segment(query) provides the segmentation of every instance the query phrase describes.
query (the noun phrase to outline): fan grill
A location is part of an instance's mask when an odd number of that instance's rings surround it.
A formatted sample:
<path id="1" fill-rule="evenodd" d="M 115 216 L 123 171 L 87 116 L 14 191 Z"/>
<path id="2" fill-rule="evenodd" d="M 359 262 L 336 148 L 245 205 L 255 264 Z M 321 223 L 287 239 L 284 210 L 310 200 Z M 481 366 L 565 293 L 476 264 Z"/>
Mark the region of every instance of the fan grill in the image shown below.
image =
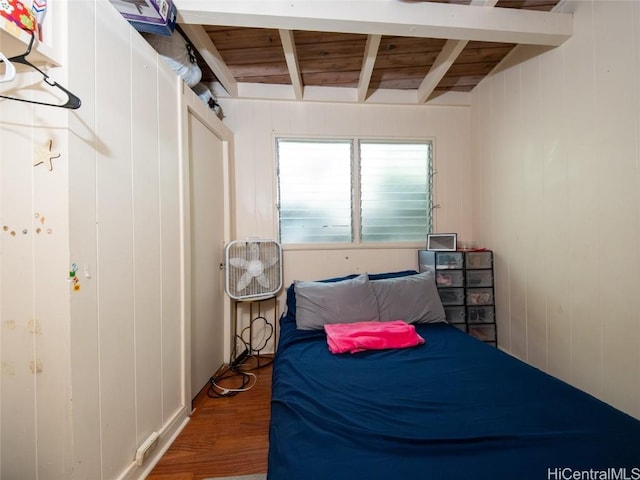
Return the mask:
<path id="1" fill-rule="evenodd" d="M 227 293 L 231 298 L 239 300 L 246 300 L 272 296 L 279 291 L 282 285 L 281 248 L 277 242 L 269 240 L 249 240 L 247 241 L 235 241 L 228 244 L 225 250 L 226 264 L 226 277 L 225 286 Z"/>

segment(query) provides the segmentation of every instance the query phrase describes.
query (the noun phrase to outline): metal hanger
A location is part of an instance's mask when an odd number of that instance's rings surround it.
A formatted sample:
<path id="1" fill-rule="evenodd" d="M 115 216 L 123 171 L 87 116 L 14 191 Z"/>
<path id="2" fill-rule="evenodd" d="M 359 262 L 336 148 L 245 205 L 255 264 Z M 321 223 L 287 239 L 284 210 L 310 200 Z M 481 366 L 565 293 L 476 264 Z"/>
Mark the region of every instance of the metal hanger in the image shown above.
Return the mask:
<path id="1" fill-rule="evenodd" d="M 35 38 L 33 31 L 31 34 L 31 39 L 25 53 L 12 57 L 8 58 L 7 65 L 11 64 L 11 62 L 25 65 L 35 70 L 41 74 L 45 83 L 62 91 L 67 95 L 67 101 L 63 104 L 56 104 L 8 96 L 4 95 L 0 95 L 0 98 L 2 98 L 35 104 L 72 109 L 78 109 L 81 105 L 81 101 L 78 97 L 62 86 L 50 78 L 48 75 L 33 64 L 26 58 L 30 54 Z"/>

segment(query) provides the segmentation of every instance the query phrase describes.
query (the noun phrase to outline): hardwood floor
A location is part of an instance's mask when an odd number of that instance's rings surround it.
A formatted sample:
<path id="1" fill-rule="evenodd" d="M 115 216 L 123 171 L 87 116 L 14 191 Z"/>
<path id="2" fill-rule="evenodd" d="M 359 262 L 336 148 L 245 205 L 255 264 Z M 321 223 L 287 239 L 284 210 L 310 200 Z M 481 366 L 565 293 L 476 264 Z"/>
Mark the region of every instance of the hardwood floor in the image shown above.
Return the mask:
<path id="1" fill-rule="evenodd" d="M 271 383 L 271 364 L 258 369 L 250 368 L 255 359 L 249 358 L 246 363 L 246 370 L 257 375 L 257 382 L 252 389 L 228 398 L 208 398 L 206 387 L 194 400 L 194 411 L 189 422 L 146 479 L 152 480 L 199 480 L 209 477 L 217 477 L 267 472 L 268 430 L 270 415 Z M 237 387 L 238 380 L 222 380 L 221 385 L 229 389 Z M 271 356 L 262 356 L 260 360 L 263 365 L 272 360 Z"/>

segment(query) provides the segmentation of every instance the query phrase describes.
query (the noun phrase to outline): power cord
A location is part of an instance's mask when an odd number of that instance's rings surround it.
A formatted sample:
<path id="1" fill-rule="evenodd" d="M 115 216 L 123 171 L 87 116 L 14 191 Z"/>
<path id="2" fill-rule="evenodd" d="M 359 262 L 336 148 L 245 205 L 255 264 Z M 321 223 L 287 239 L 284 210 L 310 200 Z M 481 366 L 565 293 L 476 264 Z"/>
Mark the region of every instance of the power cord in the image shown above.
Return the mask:
<path id="1" fill-rule="evenodd" d="M 228 398 L 249 390 L 254 387 L 257 381 L 257 375 L 248 371 L 261 368 L 271 364 L 273 360 L 262 362 L 260 354 L 266 347 L 269 341 L 274 336 L 274 326 L 263 316 L 258 316 L 251 320 L 250 325 L 244 328 L 236 337 L 236 344 L 231 356 L 232 360 L 227 364 L 223 364 L 218 370 L 210 379 L 210 385 L 207 393 L 209 398 Z M 263 337 L 258 343 L 258 347 L 253 348 L 250 343 L 244 339 L 245 332 L 252 331 L 255 322 L 262 321 L 264 322 L 263 332 L 265 332 Z M 240 379 L 238 387 L 231 388 L 220 385 L 220 382 L 234 378 Z M 244 350 L 237 356 L 237 345 L 238 341 L 243 344 Z"/>
<path id="2" fill-rule="evenodd" d="M 210 385 L 207 393 L 209 398 L 226 398 L 235 396 L 239 393 L 247 391 L 254 387 L 257 381 L 257 377 L 255 374 L 241 371 L 231 365 L 223 364 L 218 370 L 210 379 Z M 240 386 L 233 388 L 227 387 L 220 385 L 220 381 L 231 379 L 233 378 L 240 378 Z"/>

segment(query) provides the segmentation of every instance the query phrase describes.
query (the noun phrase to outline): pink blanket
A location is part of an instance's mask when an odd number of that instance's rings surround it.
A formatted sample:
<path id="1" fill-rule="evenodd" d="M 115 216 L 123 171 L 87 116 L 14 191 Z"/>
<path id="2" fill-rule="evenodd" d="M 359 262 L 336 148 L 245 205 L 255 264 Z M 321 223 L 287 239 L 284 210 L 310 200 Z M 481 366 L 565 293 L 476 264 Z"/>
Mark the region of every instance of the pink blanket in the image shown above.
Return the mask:
<path id="1" fill-rule="evenodd" d="M 399 320 L 385 322 L 373 321 L 366 321 L 353 323 L 333 324 L 326 324 L 324 328 L 326 332 L 329 350 L 335 354 L 348 352 L 353 353 L 365 350 L 377 349 L 405 348 L 425 343 L 424 339 L 416 333 L 415 327 Z"/>

